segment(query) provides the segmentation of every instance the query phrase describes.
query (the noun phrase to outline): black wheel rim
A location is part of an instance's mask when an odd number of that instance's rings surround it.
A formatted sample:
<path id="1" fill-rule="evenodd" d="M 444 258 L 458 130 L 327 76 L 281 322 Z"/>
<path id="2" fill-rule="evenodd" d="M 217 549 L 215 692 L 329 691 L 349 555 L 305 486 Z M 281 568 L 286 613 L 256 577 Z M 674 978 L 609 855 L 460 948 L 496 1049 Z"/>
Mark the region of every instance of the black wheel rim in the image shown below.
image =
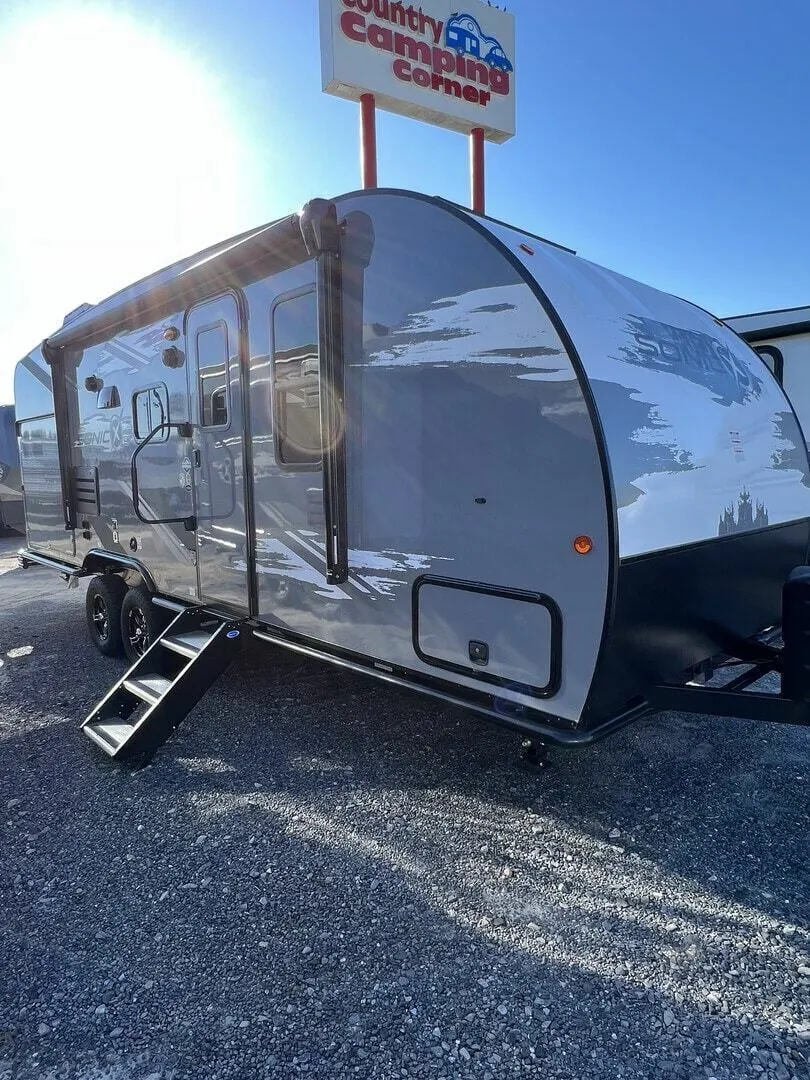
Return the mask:
<path id="1" fill-rule="evenodd" d="M 92 622 L 95 633 L 99 640 L 103 642 L 108 640 L 110 631 L 110 625 L 109 614 L 106 602 L 102 596 L 98 595 L 94 597 L 92 607 Z"/>
<path id="2" fill-rule="evenodd" d="M 127 614 L 127 641 L 132 652 L 139 656 L 145 652 L 149 645 L 148 630 L 145 614 L 140 608 L 133 608 Z"/>

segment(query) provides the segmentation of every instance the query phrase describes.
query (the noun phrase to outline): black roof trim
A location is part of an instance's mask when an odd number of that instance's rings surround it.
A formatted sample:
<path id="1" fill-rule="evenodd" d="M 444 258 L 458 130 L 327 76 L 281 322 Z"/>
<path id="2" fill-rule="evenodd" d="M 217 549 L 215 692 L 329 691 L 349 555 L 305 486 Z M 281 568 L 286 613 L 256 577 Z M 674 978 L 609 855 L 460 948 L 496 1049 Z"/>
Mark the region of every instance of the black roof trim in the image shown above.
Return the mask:
<path id="1" fill-rule="evenodd" d="M 806 304 L 787 308 L 762 311 L 724 317 L 724 321 L 735 319 L 754 318 L 774 314 L 786 314 L 795 311 L 805 310 L 810 308 L 810 304 Z"/>
<path id="2" fill-rule="evenodd" d="M 455 212 L 460 211 L 474 220 L 487 221 L 510 229 L 573 255 L 577 255 L 576 250 L 534 233 L 522 227 L 495 218 L 489 215 L 475 213 L 471 208 L 441 196 L 424 194 L 411 189 L 391 187 L 379 187 L 368 189 L 358 189 L 336 196 L 334 201 L 339 202 L 345 199 L 370 195 L 392 195 L 406 197 L 415 197 L 423 201 L 428 201 L 450 208 Z"/>
<path id="3" fill-rule="evenodd" d="M 474 217 L 508 228 L 573 255 L 578 255 L 576 250 L 523 228 L 485 214 L 476 213 L 469 208 L 448 199 L 438 196 L 434 196 L 435 200 L 461 210 Z"/>
<path id="4" fill-rule="evenodd" d="M 790 337 L 810 333 L 810 319 L 797 323 L 791 323 L 763 328 L 759 328 L 748 331 L 742 330 L 738 331 L 739 335 L 744 338 L 747 342 L 752 343 L 770 340 L 772 338 L 779 338 Z"/>

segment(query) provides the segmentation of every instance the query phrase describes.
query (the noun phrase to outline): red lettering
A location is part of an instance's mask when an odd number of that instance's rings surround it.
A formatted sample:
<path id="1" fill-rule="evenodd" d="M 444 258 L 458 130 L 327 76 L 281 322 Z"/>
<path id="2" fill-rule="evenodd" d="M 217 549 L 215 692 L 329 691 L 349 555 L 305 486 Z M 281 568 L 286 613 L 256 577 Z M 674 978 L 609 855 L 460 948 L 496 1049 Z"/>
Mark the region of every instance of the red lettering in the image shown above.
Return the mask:
<path id="1" fill-rule="evenodd" d="M 393 52 L 393 32 L 389 29 L 373 24 L 368 29 L 367 39 L 369 44 L 374 47 L 384 51 Z"/>
<path id="2" fill-rule="evenodd" d="M 432 62 L 433 71 L 443 73 L 454 72 L 455 69 L 456 57 L 454 53 L 434 47 L 432 51 Z"/>
<path id="3" fill-rule="evenodd" d="M 341 17 L 340 22 L 341 28 L 345 36 L 356 42 L 365 43 L 366 39 L 365 30 L 365 20 L 362 15 L 353 14 L 349 12 L 344 12 Z"/>
<path id="4" fill-rule="evenodd" d="M 399 59 L 393 63 L 393 72 L 396 77 L 402 81 L 407 82 L 412 82 L 410 72 L 411 67 L 410 63 L 403 59 Z"/>
<path id="5" fill-rule="evenodd" d="M 417 60 L 425 64 L 431 64 L 431 50 L 429 45 L 425 42 L 419 42 L 412 39 L 401 33 L 394 34 L 394 52 L 399 56 L 406 56 L 413 60 Z"/>
<path id="6" fill-rule="evenodd" d="M 469 84 L 462 86 L 458 81 L 450 79 L 437 72 L 432 73 L 422 68 L 412 68 L 410 62 L 404 59 L 398 59 L 392 64 L 394 76 L 401 81 L 415 84 L 420 87 L 464 99 L 466 102 L 486 107 L 491 99 L 491 94 L 485 90 L 480 90 L 475 86 Z M 369 29 L 369 38 L 372 33 Z"/>
<path id="7" fill-rule="evenodd" d="M 496 69 L 491 69 L 489 77 L 490 83 L 490 88 L 492 92 L 500 95 L 508 95 L 510 91 L 510 77 L 508 72 L 500 71 Z"/>
<path id="8" fill-rule="evenodd" d="M 430 16 L 423 15 L 420 7 L 421 33 L 425 36 L 426 27 L 429 26 L 434 37 L 435 44 L 439 44 L 441 40 L 441 36 L 444 24 L 441 20 L 436 20 Z"/>
<path id="9" fill-rule="evenodd" d="M 488 85 L 490 76 L 490 70 L 488 66 L 482 62 L 469 60 L 466 64 L 466 78 L 472 81 L 475 81 L 483 85 Z"/>
<path id="10" fill-rule="evenodd" d="M 339 19 L 342 32 L 351 41 L 399 56 L 393 63 L 393 74 L 399 80 L 485 107 L 490 103 L 493 94 L 508 96 L 511 90 L 510 75 L 479 60 L 461 55 L 440 46 L 445 23 L 428 15 L 411 3 L 406 7 L 402 0 L 341 0 L 345 10 Z M 410 28 L 425 37 L 434 36 L 435 45 L 369 21 L 364 17 L 373 13 L 381 22 Z M 463 82 L 446 76 L 457 75 Z M 413 67 L 414 60 L 424 67 Z"/>

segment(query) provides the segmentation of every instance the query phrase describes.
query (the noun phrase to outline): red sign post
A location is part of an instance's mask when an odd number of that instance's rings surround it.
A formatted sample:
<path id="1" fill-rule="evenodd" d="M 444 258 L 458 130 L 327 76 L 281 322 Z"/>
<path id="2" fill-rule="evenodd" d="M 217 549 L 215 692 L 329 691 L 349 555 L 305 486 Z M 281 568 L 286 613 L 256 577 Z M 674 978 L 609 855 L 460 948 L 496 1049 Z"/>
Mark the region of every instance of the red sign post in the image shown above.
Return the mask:
<path id="1" fill-rule="evenodd" d="M 474 213 L 485 214 L 485 134 L 483 129 L 479 127 L 473 129 L 470 134 L 470 168 L 471 206 Z"/>
<path id="2" fill-rule="evenodd" d="M 374 95 L 366 93 L 360 97 L 361 115 L 361 164 L 362 184 L 364 189 L 377 188 L 377 158 L 376 135 L 376 104 Z"/>

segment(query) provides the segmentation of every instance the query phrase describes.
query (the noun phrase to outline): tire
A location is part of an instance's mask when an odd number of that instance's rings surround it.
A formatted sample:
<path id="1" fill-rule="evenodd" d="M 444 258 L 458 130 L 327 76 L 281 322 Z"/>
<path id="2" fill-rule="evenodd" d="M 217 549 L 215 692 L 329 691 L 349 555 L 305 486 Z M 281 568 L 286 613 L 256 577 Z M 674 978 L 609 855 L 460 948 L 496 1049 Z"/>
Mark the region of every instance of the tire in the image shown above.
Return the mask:
<path id="1" fill-rule="evenodd" d="M 131 663 L 135 663 L 152 644 L 165 628 L 165 619 L 161 611 L 152 604 L 150 593 L 142 585 L 128 590 L 124 598 L 120 615 L 120 631 L 125 655 Z"/>
<path id="2" fill-rule="evenodd" d="M 121 631 L 121 611 L 127 588 L 124 582 L 114 574 L 95 576 L 89 583 L 86 594 L 86 617 L 88 632 L 92 642 L 104 656 L 119 656 L 123 651 Z"/>

